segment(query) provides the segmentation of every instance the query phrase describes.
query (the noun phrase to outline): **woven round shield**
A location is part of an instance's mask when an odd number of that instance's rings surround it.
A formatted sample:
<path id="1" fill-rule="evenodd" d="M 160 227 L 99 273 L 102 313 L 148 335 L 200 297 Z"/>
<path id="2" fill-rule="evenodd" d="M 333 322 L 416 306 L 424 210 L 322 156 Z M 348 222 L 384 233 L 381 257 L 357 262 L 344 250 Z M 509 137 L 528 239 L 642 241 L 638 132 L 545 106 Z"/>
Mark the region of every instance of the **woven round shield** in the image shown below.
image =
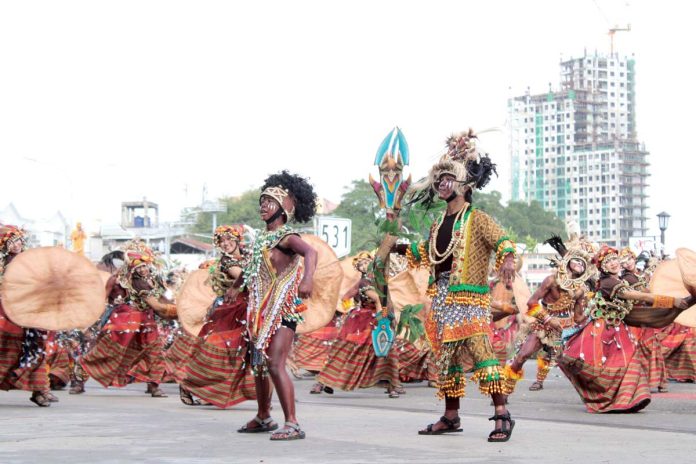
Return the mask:
<path id="1" fill-rule="evenodd" d="M 213 303 L 217 296 L 208 282 L 209 273 L 207 269 L 199 269 L 189 273 L 176 298 L 178 316 L 180 323 L 187 332 L 192 335 L 197 336 L 204 324 L 204 320 L 208 310 Z"/>
<path id="2" fill-rule="evenodd" d="M 103 314 L 106 297 L 104 282 L 95 266 L 85 257 L 58 247 L 44 247 L 25 251 L 14 258 L 6 270 L 0 290 L 5 311 L 10 320 L 23 327 L 58 331 L 62 330 L 85 329 L 93 324 Z"/>
<path id="3" fill-rule="evenodd" d="M 654 294 L 683 298 L 689 295 L 689 291 L 686 284 L 686 280 L 693 271 L 689 269 L 690 263 L 694 256 L 693 251 L 681 248 L 677 250 L 677 259 L 665 260 L 658 265 L 653 273 L 650 283 L 650 292 Z M 690 327 L 696 327 L 696 306 L 692 306 L 678 315 L 674 322 Z"/>
<path id="4" fill-rule="evenodd" d="M 331 247 L 318 237 L 313 235 L 304 234 L 300 237 L 317 251 L 317 264 L 313 279 L 312 297 L 304 301 L 308 309 L 302 313 L 304 323 L 297 325 L 297 334 L 306 334 L 323 327 L 330 322 L 334 315 L 341 296 L 340 292 L 344 274 L 340 263 Z"/>

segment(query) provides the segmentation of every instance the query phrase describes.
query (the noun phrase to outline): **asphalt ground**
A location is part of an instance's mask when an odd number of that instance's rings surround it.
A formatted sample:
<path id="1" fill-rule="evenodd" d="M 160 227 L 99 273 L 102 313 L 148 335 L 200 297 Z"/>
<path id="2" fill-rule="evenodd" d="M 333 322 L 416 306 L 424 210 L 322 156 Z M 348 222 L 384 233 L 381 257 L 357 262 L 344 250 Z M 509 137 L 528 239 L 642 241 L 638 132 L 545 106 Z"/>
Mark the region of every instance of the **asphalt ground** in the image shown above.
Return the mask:
<path id="1" fill-rule="evenodd" d="M 392 400 L 378 387 L 352 392 L 337 392 L 333 395 L 309 395 L 312 379 L 295 380 L 298 418 L 307 435 L 307 439 L 291 442 L 270 442 L 268 434 L 238 434 L 235 430 L 255 415 L 255 404 L 248 401 L 226 411 L 210 407 L 188 407 L 179 402 L 176 384 L 162 385 L 169 398 L 152 398 L 144 393 L 145 384 L 134 384 L 122 389 L 105 389 L 90 381 L 84 395 L 70 395 L 65 391 L 55 392 L 61 401 L 48 408 L 39 408 L 28 400 L 30 393 L 20 391 L 0 392 L 0 463 L 333 463 L 547 463 L 672 463 L 693 462 L 696 446 L 696 385 L 671 383 L 669 393 L 654 395 L 652 402 L 644 411 L 634 414 L 588 414 L 573 388 L 557 369 L 552 370 L 542 391 L 531 392 L 527 390 L 535 377 L 533 361 L 526 364 L 526 374 L 510 401 L 509 409 L 517 424 L 509 443 L 487 443 L 486 438 L 493 426 L 487 419 L 492 413 L 489 399 L 480 395 L 475 385 L 470 383 L 461 410 L 463 433 L 434 436 L 418 436 L 417 431 L 441 416 L 443 405 L 425 383 L 405 384 L 407 394 Z M 282 412 L 278 403 L 274 402 L 273 417 L 282 423 Z"/>

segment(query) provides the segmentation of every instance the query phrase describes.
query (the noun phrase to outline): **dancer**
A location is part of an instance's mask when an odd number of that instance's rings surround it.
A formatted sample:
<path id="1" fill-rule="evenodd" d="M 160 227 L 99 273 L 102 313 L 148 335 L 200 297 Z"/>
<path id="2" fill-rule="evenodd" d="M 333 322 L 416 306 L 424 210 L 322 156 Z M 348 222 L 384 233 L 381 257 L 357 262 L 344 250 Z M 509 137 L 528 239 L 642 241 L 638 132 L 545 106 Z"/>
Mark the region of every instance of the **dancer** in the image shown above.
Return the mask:
<path id="1" fill-rule="evenodd" d="M 163 317 L 172 318 L 176 313 L 176 308 L 173 304 L 160 301 L 165 290 L 153 252 L 143 243 L 139 241 L 128 242 L 124 252 L 125 260 L 118 273 L 110 278 L 106 285 L 109 304 L 114 306 L 101 330 L 95 345 L 81 360 L 81 365 L 86 373 L 104 386 L 124 387 L 133 379 L 148 383 L 149 391 L 152 397 L 167 397 L 159 387 L 165 372 L 162 341 L 158 336 L 157 324 L 155 320 L 155 310 Z M 84 388 L 85 379 L 78 380 L 78 388 Z"/>
<path id="2" fill-rule="evenodd" d="M 255 400 L 254 378 L 246 362 L 249 341 L 246 329 L 247 292 L 239 293 L 234 300 L 229 299 L 236 293 L 231 290 L 232 285 L 241 274 L 245 263 L 243 252 L 243 238 L 244 228 L 240 225 L 223 225 L 216 228 L 213 241 L 220 254 L 210 268 L 208 282 L 217 295 L 208 312 L 206 320 L 197 337 L 182 334 L 175 342 L 170 351 L 182 343 L 189 347 L 185 356 L 180 357 L 178 373 L 175 377 L 180 385 L 180 399 L 184 404 L 192 406 L 203 404 L 211 404 L 220 408 L 227 408 L 246 400 Z"/>
<path id="3" fill-rule="evenodd" d="M 376 323 L 376 317 L 386 314 L 374 286 L 374 279 L 370 274 L 370 268 L 374 259 L 373 254 L 362 250 L 353 260 L 353 267 L 361 273 L 360 282 L 344 296 L 344 300 L 352 300 L 355 306 L 347 315 L 336 339 L 330 349 L 327 361 L 317 378 L 317 383 L 312 391 L 322 389 L 331 393 L 335 387 L 345 391 L 351 391 L 357 388 L 369 388 L 380 382 L 387 382 L 387 392 L 390 398 L 398 398 L 402 389 L 399 377 L 399 362 L 398 353 L 392 347 L 386 357 L 377 357 L 372 344 L 372 331 Z"/>
<path id="4" fill-rule="evenodd" d="M 46 342 L 44 338 L 47 332 L 34 329 L 24 328 L 14 323 L 7 317 L 0 298 L 0 390 L 20 389 L 33 392 L 29 400 L 41 407 L 49 407 L 52 401 L 57 401 L 54 395 L 50 394 L 50 386 L 48 370 L 46 359 Z M 6 269 L 12 260 L 26 249 L 25 232 L 21 229 L 12 225 L 0 225 L 0 286 Z"/>
<path id="5" fill-rule="evenodd" d="M 586 281 L 591 276 L 590 265 L 591 256 L 579 246 L 567 248 L 559 236 L 555 236 L 545 242 L 551 245 L 560 254 L 560 259 L 554 257 L 553 265 L 556 269 L 554 273 L 546 278 L 528 301 L 528 310 L 527 315 L 536 319 L 532 326 L 532 332 L 528 335 L 509 366 L 515 372 L 520 372 L 525 362 L 538 351 L 542 350 L 542 362 L 538 362 L 537 380 L 530 387 L 530 391 L 542 390 L 545 377 L 561 351 L 561 337 L 562 331 L 585 319 Z"/>
<path id="6" fill-rule="evenodd" d="M 487 280 L 489 259 L 493 253 L 496 260 L 496 270 L 507 285 L 514 279 L 514 245 L 489 215 L 471 207 L 473 189 L 485 187 L 496 168 L 487 155 L 480 155 L 475 145 L 476 136 L 470 131 L 450 137 L 447 142 L 447 153 L 432 168 L 427 178 L 414 186 L 416 195 L 411 202 L 422 202 L 427 207 L 433 203 L 435 194 L 448 205 L 439 221 L 432 225 L 428 241 L 412 244 L 406 251 L 411 267 L 425 266 L 431 269 L 433 282 L 428 291 L 432 304 L 426 324 L 427 337 L 435 356 L 439 371 L 438 396 L 445 399 L 445 412 L 439 421 L 418 432 L 427 435 L 462 431 L 458 411 L 460 407 L 459 399 L 465 395 L 464 389 L 466 380 L 460 360 L 465 353 L 469 353 L 475 362 L 473 380 L 478 382 L 480 391 L 492 397 L 495 407 L 495 427 L 487 439 L 492 442 L 509 441 L 515 423 L 505 405 L 506 398 L 514 389 L 515 384 L 521 375 L 501 366 L 490 343 L 490 300 Z"/>
<path id="7" fill-rule="evenodd" d="M 271 440 L 288 440 L 301 439 L 305 437 L 296 417 L 294 387 L 285 367 L 297 325 L 303 322 L 302 312 L 305 308 L 301 299 L 310 297 L 313 289 L 313 278 L 317 257 L 316 251 L 289 227 L 288 223 L 294 220 L 301 223 L 309 221 L 315 214 L 317 197 L 312 187 L 304 178 L 284 171 L 266 178 L 260 198 L 260 214 L 266 225 L 266 229 L 258 234 L 252 247 L 249 264 L 245 267 L 243 275 L 234 283 L 234 288 L 239 289 L 243 283 L 249 292 L 248 327 L 251 337 L 251 362 L 256 374 L 256 390 L 258 409 L 256 417 L 237 431 L 241 433 L 272 431 L 279 427 L 270 417 L 270 397 L 271 379 L 277 391 L 285 418 L 285 426 L 271 435 Z"/>
<path id="8" fill-rule="evenodd" d="M 588 412 L 596 413 L 613 412 L 636 412 L 647 406 L 651 399 L 644 357 L 637 347 L 637 339 L 623 320 L 633 309 L 635 304 L 641 302 L 650 304 L 655 308 L 686 308 L 690 299 L 675 298 L 640 292 L 631 289 L 628 283 L 619 278 L 621 267 L 618 251 L 605 245 L 593 259 L 601 273 L 595 296 L 589 303 L 589 318 L 578 326 L 580 330 L 569 339 L 559 360 L 559 366 L 574 386 L 584 402 Z"/>

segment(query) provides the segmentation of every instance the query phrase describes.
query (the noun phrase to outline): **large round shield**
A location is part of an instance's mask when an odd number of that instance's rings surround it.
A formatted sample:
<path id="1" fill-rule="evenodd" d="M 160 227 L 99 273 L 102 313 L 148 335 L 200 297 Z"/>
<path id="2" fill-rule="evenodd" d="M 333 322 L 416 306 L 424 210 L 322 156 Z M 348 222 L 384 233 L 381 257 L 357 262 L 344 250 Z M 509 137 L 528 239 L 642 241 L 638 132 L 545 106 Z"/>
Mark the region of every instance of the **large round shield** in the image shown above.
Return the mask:
<path id="1" fill-rule="evenodd" d="M 4 309 L 10 320 L 23 327 L 58 331 L 62 330 L 85 329 L 93 324 L 103 314 L 106 296 L 104 282 L 95 266 L 85 257 L 58 247 L 44 247 L 25 251 L 14 258 L 6 270 L 0 290 Z"/>
<path id="2" fill-rule="evenodd" d="M 334 315 L 341 296 L 340 291 L 344 273 L 339 261 L 331 247 L 318 237 L 313 235 L 304 234 L 300 237 L 317 251 L 317 264 L 313 279 L 312 297 L 304 301 L 308 309 L 302 313 L 304 323 L 297 325 L 297 334 L 305 334 L 323 327 L 330 322 Z"/>
<path id="3" fill-rule="evenodd" d="M 660 263 L 656 268 L 653 274 L 650 284 L 650 292 L 655 294 L 664 295 L 682 298 L 689 295 L 689 291 L 686 285 L 692 285 L 694 281 L 689 281 L 696 269 L 694 259 L 695 255 L 693 251 L 682 248 L 677 250 L 677 259 L 666 260 Z M 678 315 L 674 322 L 690 327 L 696 327 L 696 306 L 692 306 Z"/>
<path id="4" fill-rule="evenodd" d="M 197 336 L 204 324 L 205 317 L 209 308 L 213 303 L 217 296 L 208 282 L 209 271 L 206 269 L 199 269 L 189 273 L 176 298 L 178 318 L 181 324 L 186 331 L 192 335 Z"/>

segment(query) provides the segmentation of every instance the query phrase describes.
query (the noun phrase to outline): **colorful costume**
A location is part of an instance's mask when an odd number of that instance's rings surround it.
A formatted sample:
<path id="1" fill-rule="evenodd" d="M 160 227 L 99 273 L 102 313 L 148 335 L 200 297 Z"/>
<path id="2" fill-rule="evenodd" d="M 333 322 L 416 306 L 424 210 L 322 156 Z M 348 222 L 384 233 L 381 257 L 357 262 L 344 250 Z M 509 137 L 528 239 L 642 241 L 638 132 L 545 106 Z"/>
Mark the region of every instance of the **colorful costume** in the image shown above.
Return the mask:
<path id="1" fill-rule="evenodd" d="M 134 380 L 150 383 L 152 389 L 151 394 L 156 397 L 164 395 L 158 387 L 165 373 L 165 366 L 162 341 L 158 335 L 158 329 L 154 309 L 148 301 L 159 300 L 165 291 L 164 285 L 156 267 L 152 251 L 140 242 L 132 242 L 127 248 L 125 254 L 126 261 L 116 276 L 112 277 L 113 285 L 108 297 L 113 308 L 92 349 L 82 358 L 81 365 L 86 373 L 104 386 L 122 387 Z M 171 314 L 175 313 L 175 306 L 157 302 L 157 306 Z M 142 275 L 137 271 L 140 266 L 147 266 L 149 271 L 146 275 Z"/>
<path id="2" fill-rule="evenodd" d="M 585 305 L 586 281 L 594 273 L 590 265 L 591 256 L 579 245 L 567 247 L 557 235 L 544 242 L 551 244 L 559 254 L 560 258 L 552 258 L 552 264 L 557 270 L 543 281 L 539 289 L 533 294 L 528 302 L 527 316 L 532 317 L 531 332 L 521 346 L 511 364 L 513 371 L 520 371 L 525 361 L 537 351 L 537 380 L 529 389 L 533 391 L 543 389 L 543 382 L 562 350 L 561 341 L 562 331 L 571 328 L 575 323 L 575 318 L 583 315 Z M 554 320 L 555 326 L 547 325 Z"/>
<path id="3" fill-rule="evenodd" d="M 181 345 L 181 350 L 187 353 L 175 376 L 184 390 L 219 408 L 227 408 L 246 400 L 256 400 L 253 375 L 247 365 L 248 339 L 246 328 L 247 294 L 242 292 L 231 304 L 223 301 L 234 280 L 230 273 L 235 269 L 241 271 L 245 264 L 241 256 L 226 255 L 221 249 L 222 254 L 209 269 L 209 281 L 213 289 L 218 296 L 209 309 L 208 316 L 196 338 L 184 333 L 175 342 L 170 351 Z M 214 242 L 220 249 L 220 241 L 226 238 L 235 241 L 241 246 L 243 231 L 242 226 L 219 226 L 215 231 Z M 197 404 L 191 399 L 191 403 L 185 401 L 182 394 L 182 400 L 187 404 Z"/>
<path id="4" fill-rule="evenodd" d="M 570 380 L 585 403 L 588 412 L 600 413 L 607 412 L 636 412 L 647 406 L 651 400 L 645 363 L 645 359 L 637 348 L 637 340 L 632 330 L 623 322 L 623 318 L 632 310 L 633 302 L 622 297 L 622 293 L 628 289 L 629 285 L 615 275 L 607 273 L 604 263 L 611 259 L 618 259 L 618 251 L 606 247 L 599 252 L 596 259 L 597 265 L 603 272 L 599 281 L 597 291 L 589 306 L 589 321 L 585 323 L 581 330 L 569 339 L 559 360 L 559 367 Z"/>
<path id="5" fill-rule="evenodd" d="M 375 292 L 374 285 L 365 268 L 353 295 L 348 295 L 355 300 L 355 306 L 347 315 L 335 340 L 330 349 L 327 361 L 317 378 L 318 383 L 346 391 L 351 391 L 357 388 L 366 388 L 374 386 L 381 381 L 385 381 L 390 385 L 389 390 L 400 387 L 399 372 L 399 360 L 398 353 L 392 348 L 386 357 L 378 357 L 373 347 L 372 336 L 372 331 L 376 323 L 376 313 L 378 309 L 374 300 L 379 297 L 374 293 L 372 298 L 367 292 Z M 373 258 L 369 253 L 361 252 L 354 260 L 354 268 L 364 260 L 372 262 Z M 399 396 L 396 392 L 391 396 Z"/>
<path id="6" fill-rule="evenodd" d="M 34 392 L 30 400 L 40 406 L 51 406 L 48 394 L 50 387 L 46 357 L 46 341 L 44 337 L 48 332 L 35 329 L 26 329 L 12 322 L 7 316 L 0 298 L 0 390 L 20 389 Z M 24 230 L 11 225 L 0 225 L 0 286 L 6 268 L 14 257 L 25 249 Z"/>

